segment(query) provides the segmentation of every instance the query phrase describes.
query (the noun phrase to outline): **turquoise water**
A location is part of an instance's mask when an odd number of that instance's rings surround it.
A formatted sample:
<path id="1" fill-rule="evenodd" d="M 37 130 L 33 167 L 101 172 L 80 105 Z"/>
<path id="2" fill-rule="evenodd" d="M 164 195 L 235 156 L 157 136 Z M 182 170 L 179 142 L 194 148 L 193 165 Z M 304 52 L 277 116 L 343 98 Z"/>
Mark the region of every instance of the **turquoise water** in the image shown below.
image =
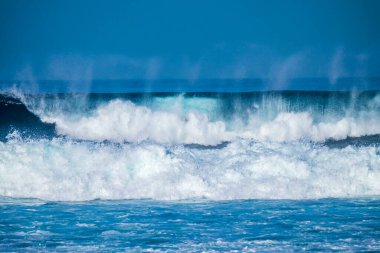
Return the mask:
<path id="1" fill-rule="evenodd" d="M 380 252 L 380 198 L 361 198 L 355 199 L 286 200 L 184 201 L 164 201 L 142 200 L 118 201 L 62 202 L 48 202 L 20 199 L 2 199 L 0 206 L 0 252 L 40 252 L 47 251 L 70 252 L 111 252 L 130 251 L 157 252 L 161 251 L 174 252 L 257 252 L 298 252 L 302 251 L 325 252 Z"/>

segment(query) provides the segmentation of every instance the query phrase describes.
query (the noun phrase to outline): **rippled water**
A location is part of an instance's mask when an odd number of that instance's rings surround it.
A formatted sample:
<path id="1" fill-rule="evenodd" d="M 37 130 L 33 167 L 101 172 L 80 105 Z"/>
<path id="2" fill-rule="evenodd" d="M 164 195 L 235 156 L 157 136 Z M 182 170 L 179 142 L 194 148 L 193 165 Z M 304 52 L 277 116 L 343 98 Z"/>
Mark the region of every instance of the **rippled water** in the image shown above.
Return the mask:
<path id="1" fill-rule="evenodd" d="M 148 200 L 75 202 L 44 202 L 33 200 L 5 199 L 0 202 L 0 252 L 28 252 L 43 251 L 82 252 L 102 251 L 106 252 L 127 251 L 211 252 L 232 251 L 284 252 L 303 251 L 330 252 L 380 252 L 380 198 L 301 200 L 256 200 L 216 202 L 208 201 L 163 202 Z"/>

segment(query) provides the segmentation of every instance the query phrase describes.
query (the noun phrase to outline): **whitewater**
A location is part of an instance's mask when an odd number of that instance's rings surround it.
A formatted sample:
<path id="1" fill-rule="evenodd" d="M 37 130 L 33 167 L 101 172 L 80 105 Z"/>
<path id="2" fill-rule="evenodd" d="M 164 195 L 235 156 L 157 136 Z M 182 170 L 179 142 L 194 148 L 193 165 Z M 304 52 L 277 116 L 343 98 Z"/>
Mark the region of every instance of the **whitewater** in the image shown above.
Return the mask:
<path id="1" fill-rule="evenodd" d="M 120 200 L 128 199 L 179 200 L 199 199 L 214 200 L 263 199 L 308 199 L 380 196 L 380 93 L 375 91 L 359 92 L 330 92 L 294 91 L 227 93 L 79 94 L 25 94 L 13 91 L 2 94 L 0 101 L 2 110 L 0 153 L 0 196 L 16 198 L 34 198 L 52 201 Z"/>

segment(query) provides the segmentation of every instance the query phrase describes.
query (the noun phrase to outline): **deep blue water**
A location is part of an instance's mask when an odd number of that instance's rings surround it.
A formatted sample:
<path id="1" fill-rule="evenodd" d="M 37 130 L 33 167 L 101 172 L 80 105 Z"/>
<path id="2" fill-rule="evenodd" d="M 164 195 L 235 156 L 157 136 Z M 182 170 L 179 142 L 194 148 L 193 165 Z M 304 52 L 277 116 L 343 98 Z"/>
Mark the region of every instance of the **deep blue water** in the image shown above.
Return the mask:
<path id="1" fill-rule="evenodd" d="M 283 200 L 264 200 L 204 201 L 172 201 L 166 202 L 147 200 L 122 201 L 60 202 L 47 202 L 28 200 L 2 199 L 0 207 L 1 212 L 0 223 L 0 251 L 31 252 L 39 251 L 78 252 L 164 251 L 175 252 L 223 252 L 227 251 L 244 252 L 298 252 L 302 251 L 319 252 L 380 252 L 380 200 L 376 198 L 357 199 Z"/>

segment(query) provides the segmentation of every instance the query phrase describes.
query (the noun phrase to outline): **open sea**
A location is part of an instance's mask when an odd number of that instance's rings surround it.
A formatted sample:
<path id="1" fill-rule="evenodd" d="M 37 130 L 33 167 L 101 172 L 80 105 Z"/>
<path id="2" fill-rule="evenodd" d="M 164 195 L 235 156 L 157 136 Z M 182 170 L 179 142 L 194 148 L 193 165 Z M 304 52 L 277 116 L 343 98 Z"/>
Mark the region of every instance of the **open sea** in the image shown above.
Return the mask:
<path id="1" fill-rule="evenodd" d="M 89 92 L 54 89 L 32 92 L 8 86 L 0 93 L 0 252 L 303 252 L 380 252 L 380 92 L 375 89 L 346 91 L 302 91 L 296 90 L 278 91 L 226 89 L 178 91 L 170 92 L 166 90 L 146 92 L 138 89 L 120 92 L 93 89 Z"/>

